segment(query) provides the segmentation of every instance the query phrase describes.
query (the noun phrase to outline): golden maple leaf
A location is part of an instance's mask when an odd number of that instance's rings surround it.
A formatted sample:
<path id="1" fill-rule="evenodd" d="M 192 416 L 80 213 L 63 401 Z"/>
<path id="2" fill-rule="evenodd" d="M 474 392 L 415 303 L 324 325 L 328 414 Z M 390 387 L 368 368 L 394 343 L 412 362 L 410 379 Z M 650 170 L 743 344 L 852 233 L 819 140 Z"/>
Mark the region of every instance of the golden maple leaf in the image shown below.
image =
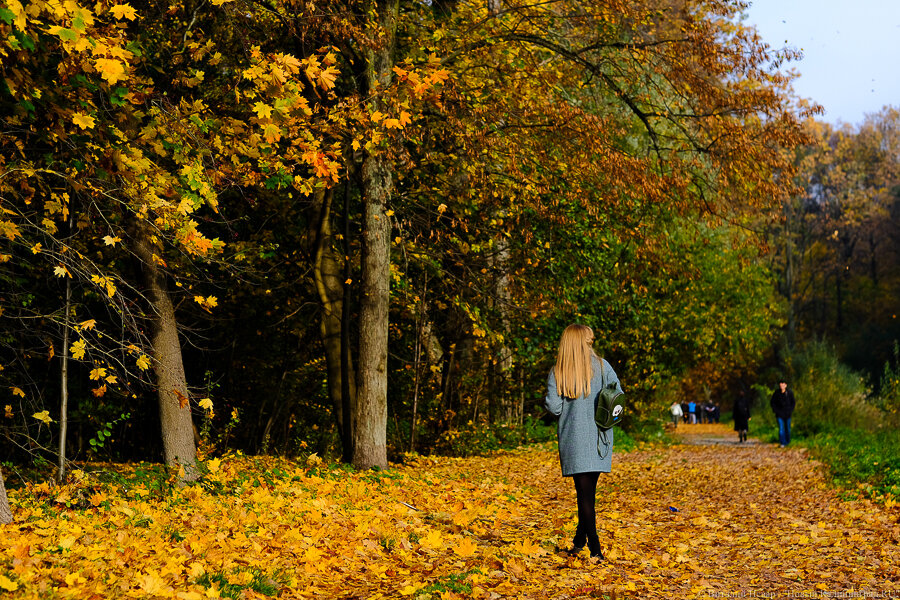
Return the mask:
<path id="1" fill-rule="evenodd" d="M 48 425 L 53 422 L 52 418 L 49 415 L 49 410 L 45 410 L 40 412 L 34 413 L 32 416 L 37 419 Z"/>
<path id="2" fill-rule="evenodd" d="M 136 10 L 128 4 L 118 4 L 113 6 L 108 10 L 112 13 L 116 19 L 120 19 L 134 20 L 136 17 Z"/>
<path id="3" fill-rule="evenodd" d="M 86 342 L 82 339 L 80 339 L 71 345 L 70 350 L 72 357 L 78 360 L 83 359 L 85 354 L 86 348 Z"/>
<path id="4" fill-rule="evenodd" d="M 257 114 L 258 118 L 262 119 L 266 119 L 270 118 L 274 108 L 262 102 L 256 102 L 253 107 L 253 111 Z"/>
<path id="5" fill-rule="evenodd" d="M 100 58 L 95 61 L 94 66 L 104 79 L 111 84 L 117 83 L 119 81 L 126 79 L 125 65 L 121 61 L 112 59 Z"/>
<path id="6" fill-rule="evenodd" d="M 136 365 L 142 370 L 147 370 L 150 366 L 150 360 L 148 356 L 142 353 L 138 359 L 137 358 Z"/>
<path id="7" fill-rule="evenodd" d="M 18 584 L 10 579 L 3 575 L 0 575 L 0 589 L 12 592 L 18 590 Z"/>
<path id="8" fill-rule="evenodd" d="M 95 127 L 95 120 L 93 116 L 88 115 L 78 112 L 80 113 L 75 113 L 72 117 L 72 123 L 81 128 L 82 129 L 91 129 Z"/>
<path id="9" fill-rule="evenodd" d="M 458 555 L 464 558 L 466 558 L 473 555 L 477 549 L 477 544 L 473 542 L 470 538 L 466 537 L 458 544 L 452 550 Z"/>

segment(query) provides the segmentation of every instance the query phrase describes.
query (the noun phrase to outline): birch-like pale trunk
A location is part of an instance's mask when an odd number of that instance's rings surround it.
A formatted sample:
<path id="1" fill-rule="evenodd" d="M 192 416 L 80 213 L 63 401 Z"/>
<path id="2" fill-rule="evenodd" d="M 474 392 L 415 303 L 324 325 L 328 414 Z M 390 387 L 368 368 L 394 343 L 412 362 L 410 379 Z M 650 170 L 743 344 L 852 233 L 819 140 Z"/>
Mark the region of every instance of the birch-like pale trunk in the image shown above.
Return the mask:
<path id="1" fill-rule="evenodd" d="M 12 522 L 13 518 L 11 510 L 9 505 L 3 477 L 2 470 L 0 470 L 0 524 L 7 524 Z"/>

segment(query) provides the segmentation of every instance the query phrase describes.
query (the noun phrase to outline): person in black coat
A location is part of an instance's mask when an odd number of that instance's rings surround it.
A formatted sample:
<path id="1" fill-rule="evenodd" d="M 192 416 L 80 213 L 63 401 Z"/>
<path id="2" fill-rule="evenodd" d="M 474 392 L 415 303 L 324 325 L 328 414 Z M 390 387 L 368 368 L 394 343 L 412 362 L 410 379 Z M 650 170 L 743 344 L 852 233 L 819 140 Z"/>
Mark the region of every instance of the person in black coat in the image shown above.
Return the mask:
<path id="1" fill-rule="evenodd" d="M 795 400 L 793 392 L 789 388 L 783 377 L 779 382 L 779 388 L 774 391 L 770 401 L 771 408 L 775 414 L 778 423 L 779 433 L 779 441 L 781 447 L 786 447 L 790 442 L 791 417 L 795 407 Z"/>
<path id="2" fill-rule="evenodd" d="M 739 433 L 739 442 L 743 443 L 747 438 L 750 416 L 750 410 L 749 401 L 747 397 L 746 390 L 739 390 L 738 396 L 734 403 L 733 410 L 734 430 Z"/>

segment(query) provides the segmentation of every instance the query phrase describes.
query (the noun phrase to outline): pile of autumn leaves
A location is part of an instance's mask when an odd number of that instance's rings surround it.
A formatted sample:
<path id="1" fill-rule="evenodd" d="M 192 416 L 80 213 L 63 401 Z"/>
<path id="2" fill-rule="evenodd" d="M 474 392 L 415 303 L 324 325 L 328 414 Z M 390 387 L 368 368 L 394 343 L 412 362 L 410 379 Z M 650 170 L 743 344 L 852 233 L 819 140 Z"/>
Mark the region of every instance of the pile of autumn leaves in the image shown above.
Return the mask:
<path id="1" fill-rule="evenodd" d="M 457 599 L 610 597 L 718 597 L 737 593 L 822 594 L 846 591 L 900 593 L 900 528 L 897 507 L 843 500 L 825 484 L 820 470 L 800 452 L 753 444 L 648 447 L 615 457 L 613 474 L 601 478 L 598 500 L 600 533 L 607 560 L 597 564 L 585 555 L 572 558 L 556 550 L 568 546 L 574 531 L 574 497 L 570 480 L 561 477 L 553 448 L 532 448 L 469 459 L 416 457 L 386 472 L 349 473 L 323 464 L 315 455 L 300 464 L 276 459 L 235 456 L 205 461 L 208 472 L 201 483 L 180 489 L 144 485 L 102 484 L 96 475 L 76 471 L 69 485 L 59 488 L 40 485 L 11 494 L 16 522 L 3 528 L 0 538 L 0 598 L 365 598 Z"/>

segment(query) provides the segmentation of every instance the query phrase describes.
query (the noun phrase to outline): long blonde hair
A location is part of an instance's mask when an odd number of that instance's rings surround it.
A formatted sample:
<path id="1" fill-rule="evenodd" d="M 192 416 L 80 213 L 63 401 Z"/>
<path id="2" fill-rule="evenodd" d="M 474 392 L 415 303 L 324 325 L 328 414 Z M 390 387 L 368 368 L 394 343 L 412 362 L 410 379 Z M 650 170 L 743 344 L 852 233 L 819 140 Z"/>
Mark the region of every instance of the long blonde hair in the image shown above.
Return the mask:
<path id="1" fill-rule="evenodd" d="M 577 324 L 571 324 L 563 331 L 560 341 L 558 355 L 554 371 L 558 394 L 563 397 L 574 398 L 582 396 L 588 396 L 591 392 L 590 382 L 593 375 L 592 357 L 596 356 L 591 346 L 594 339 L 593 330 L 589 327 Z"/>

